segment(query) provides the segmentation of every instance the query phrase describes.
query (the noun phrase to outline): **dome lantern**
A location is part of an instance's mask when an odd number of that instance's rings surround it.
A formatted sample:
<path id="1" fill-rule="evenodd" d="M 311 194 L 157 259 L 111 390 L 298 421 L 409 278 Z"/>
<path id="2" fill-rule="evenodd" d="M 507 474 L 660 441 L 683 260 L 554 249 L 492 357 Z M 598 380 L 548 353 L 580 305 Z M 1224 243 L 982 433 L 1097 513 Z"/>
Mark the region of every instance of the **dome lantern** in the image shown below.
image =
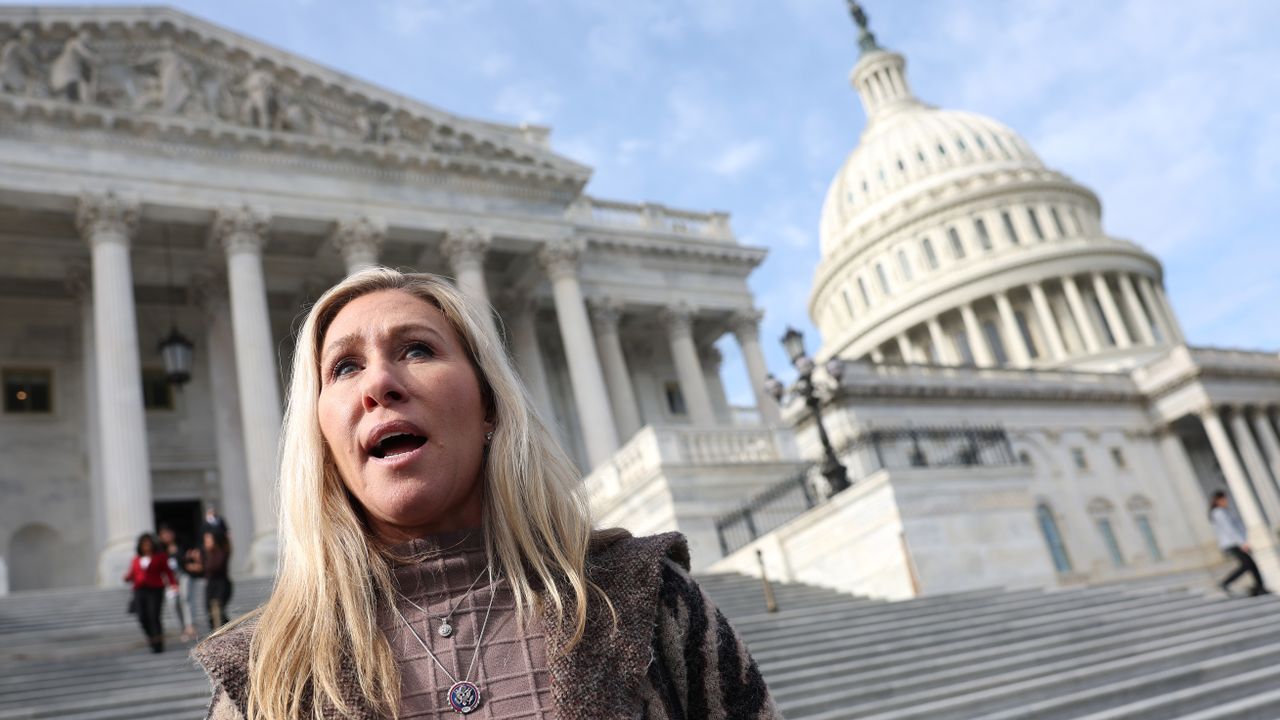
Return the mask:
<path id="1" fill-rule="evenodd" d="M 851 72 L 850 81 L 859 95 L 870 124 L 875 122 L 878 118 L 897 110 L 922 105 L 913 94 L 907 81 L 905 69 L 906 59 L 899 53 L 888 51 L 880 47 L 869 27 L 866 14 L 856 0 L 847 0 L 851 15 L 859 28 L 860 59 Z"/>

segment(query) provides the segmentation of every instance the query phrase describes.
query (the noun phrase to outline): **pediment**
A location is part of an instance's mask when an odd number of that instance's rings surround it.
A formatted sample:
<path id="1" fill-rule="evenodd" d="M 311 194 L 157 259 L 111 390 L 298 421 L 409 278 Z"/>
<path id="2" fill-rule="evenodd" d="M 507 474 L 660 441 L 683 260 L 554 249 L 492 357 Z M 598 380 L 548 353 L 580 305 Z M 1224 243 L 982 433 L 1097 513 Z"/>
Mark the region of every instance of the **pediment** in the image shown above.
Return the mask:
<path id="1" fill-rule="evenodd" d="M 64 121 L 142 134 L 179 134 L 193 141 L 240 142 L 282 150 L 463 171 L 553 183 L 580 189 L 589 177 L 591 169 L 547 149 L 547 128 L 503 125 L 459 117 L 312 62 L 173 9 L 161 7 L 0 7 L 0 107 L 28 120 Z"/>

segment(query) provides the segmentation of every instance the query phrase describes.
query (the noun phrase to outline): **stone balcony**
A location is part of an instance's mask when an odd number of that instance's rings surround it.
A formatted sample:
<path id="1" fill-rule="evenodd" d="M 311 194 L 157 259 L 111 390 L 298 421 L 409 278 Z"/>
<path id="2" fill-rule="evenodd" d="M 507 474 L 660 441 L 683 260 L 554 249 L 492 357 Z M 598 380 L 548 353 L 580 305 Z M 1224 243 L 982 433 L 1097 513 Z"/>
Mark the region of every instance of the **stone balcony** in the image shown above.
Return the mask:
<path id="1" fill-rule="evenodd" d="M 739 506 L 744 499 L 806 466 L 798 457 L 790 430 L 779 428 L 747 427 L 722 427 L 708 428 L 647 426 L 584 479 L 595 523 L 600 527 L 621 526 L 639 535 L 678 530 L 689 538 L 695 568 L 707 566 L 721 556 L 714 522 L 718 516 Z"/>

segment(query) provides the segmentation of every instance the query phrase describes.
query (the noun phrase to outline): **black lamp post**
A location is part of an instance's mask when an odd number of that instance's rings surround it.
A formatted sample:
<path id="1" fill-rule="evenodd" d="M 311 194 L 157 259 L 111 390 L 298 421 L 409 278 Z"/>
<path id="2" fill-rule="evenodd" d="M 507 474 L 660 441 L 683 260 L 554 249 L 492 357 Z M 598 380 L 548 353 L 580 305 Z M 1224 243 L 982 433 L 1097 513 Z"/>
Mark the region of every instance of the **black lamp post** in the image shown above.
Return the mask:
<path id="1" fill-rule="evenodd" d="M 820 399 L 816 393 L 812 375 L 816 363 L 805 354 L 803 334 L 790 326 L 781 341 L 799 375 L 791 390 L 794 395 L 803 399 L 813 414 L 824 453 L 824 459 L 821 472 L 826 479 L 833 495 L 850 487 L 846 467 L 838 460 L 822 420 Z M 781 381 L 771 374 L 766 381 L 766 389 L 780 404 L 787 390 Z M 843 363 L 837 358 L 832 357 L 826 364 L 825 368 L 829 376 L 838 382 L 843 374 Z"/>

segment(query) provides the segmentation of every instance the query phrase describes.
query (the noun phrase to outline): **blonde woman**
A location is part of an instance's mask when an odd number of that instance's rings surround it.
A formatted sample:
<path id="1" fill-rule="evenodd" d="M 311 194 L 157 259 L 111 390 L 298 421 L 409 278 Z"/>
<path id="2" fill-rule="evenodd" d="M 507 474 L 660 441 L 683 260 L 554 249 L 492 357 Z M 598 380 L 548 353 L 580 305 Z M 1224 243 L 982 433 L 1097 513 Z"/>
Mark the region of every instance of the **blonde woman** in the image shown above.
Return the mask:
<path id="1" fill-rule="evenodd" d="M 481 718 L 775 718 L 776 710 L 754 663 L 732 629 L 687 574 L 687 546 L 677 533 L 637 539 L 621 531 L 592 532 L 577 471 L 537 415 L 485 313 L 436 276 L 377 268 L 355 274 L 324 294 L 309 313 L 298 338 L 282 440 L 280 558 L 275 588 L 265 606 L 209 638 L 194 651 L 214 682 L 211 719 L 292 720 L 307 718 L 446 718 L 460 714 Z"/>

